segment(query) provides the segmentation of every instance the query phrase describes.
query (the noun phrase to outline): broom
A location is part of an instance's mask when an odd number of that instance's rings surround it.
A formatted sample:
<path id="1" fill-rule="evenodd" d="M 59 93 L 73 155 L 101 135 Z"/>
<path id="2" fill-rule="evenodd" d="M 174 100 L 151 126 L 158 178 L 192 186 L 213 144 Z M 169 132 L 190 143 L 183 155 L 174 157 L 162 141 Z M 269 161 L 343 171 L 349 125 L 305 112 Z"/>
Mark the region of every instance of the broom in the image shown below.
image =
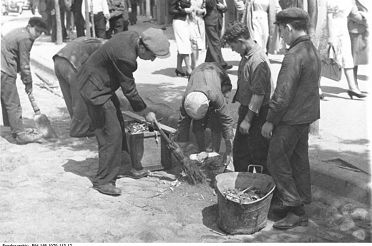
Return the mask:
<path id="1" fill-rule="evenodd" d="M 179 145 L 168 137 L 161 128 L 161 127 L 159 123 L 155 118 L 155 124 L 164 140 L 167 142 L 167 145 L 170 150 L 178 161 L 181 163 L 183 171 L 185 172 L 187 176 L 189 181 L 191 184 L 204 183 L 206 179 L 205 175 L 203 174 L 199 168 L 195 163 L 190 161 L 190 159 L 185 156 L 182 150 Z"/>

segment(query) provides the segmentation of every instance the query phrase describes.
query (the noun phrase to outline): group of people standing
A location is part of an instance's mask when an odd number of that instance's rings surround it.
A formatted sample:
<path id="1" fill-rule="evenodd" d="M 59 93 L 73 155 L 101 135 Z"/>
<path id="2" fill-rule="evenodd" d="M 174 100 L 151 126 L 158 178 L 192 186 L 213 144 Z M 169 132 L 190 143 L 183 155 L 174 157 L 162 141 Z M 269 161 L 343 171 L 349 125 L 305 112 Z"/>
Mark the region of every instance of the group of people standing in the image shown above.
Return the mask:
<path id="1" fill-rule="evenodd" d="M 357 77 L 358 65 L 368 65 L 368 43 L 367 2 L 363 0 L 330 0 L 324 1 L 314 0 L 183 0 L 171 0 L 169 11 L 173 18 L 173 28 L 178 51 L 177 64 L 175 72 L 177 76 L 189 76 L 198 62 L 199 52 L 206 49 L 206 55 L 205 62 L 215 62 L 225 69 L 229 69 L 233 66 L 227 64 L 223 58 L 221 51 L 222 44 L 221 39 L 226 28 L 236 22 L 241 22 L 245 24 L 256 43 L 268 54 L 285 54 L 286 45 L 279 36 L 279 29 L 274 23 L 276 14 L 283 9 L 297 7 L 309 13 L 309 24 L 308 33 L 323 59 L 329 56 L 329 47 L 333 47 L 335 51 L 335 59 L 343 69 L 349 88 L 347 92 L 351 98 L 356 97 L 361 98 L 366 97 L 366 93 L 360 90 Z M 319 92 L 323 100 L 325 95 L 320 88 Z M 183 61 L 187 70 L 181 69 Z"/>
<path id="2" fill-rule="evenodd" d="M 69 38 L 67 30 L 72 29 L 74 24 L 76 28 L 76 37 L 86 36 L 86 18 L 88 18 L 91 23 L 91 30 L 97 38 L 109 39 L 114 34 L 119 32 L 128 30 L 129 24 L 134 25 L 137 21 L 137 7 L 139 0 L 58 0 L 58 7 L 59 5 L 63 41 Z M 45 22 L 47 23 L 47 34 L 51 34 L 52 38 L 52 42 L 56 42 L 56 9 L 54 1 L 38 0 L 37 6 L 40 14 Z M 92 16 L 86 17 L 86 5 Z"/>

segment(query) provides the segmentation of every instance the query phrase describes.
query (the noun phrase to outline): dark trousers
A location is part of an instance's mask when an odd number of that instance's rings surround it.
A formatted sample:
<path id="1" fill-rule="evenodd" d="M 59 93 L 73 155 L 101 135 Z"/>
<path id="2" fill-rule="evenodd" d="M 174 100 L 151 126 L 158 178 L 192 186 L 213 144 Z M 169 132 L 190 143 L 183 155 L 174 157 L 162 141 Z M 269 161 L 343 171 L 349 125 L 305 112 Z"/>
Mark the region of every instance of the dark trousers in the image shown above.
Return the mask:
<path id="1" fill-rule="evenodd" d="M 76 28 L 77 37 L 85 36 L 84 28 L 85 24 L 85 22 L 82 13 L 82 0 L 74 0 L 73 10 L 74 20 L 74 21 Z"/>
<path id="2" fill-rule="evenodd" d="M 93 185 L 101 185 L 110 183 L 114 183 L 118 174 L 123 165 L 121 151 L 128 151 L 125 133 L 125 127 L 123 118 L 120 109 L 120 104 L 117 96 L 114 94 L 105 104 L 97 106 L 87 103 L 89 116 L 90 116 L 98 144 L 99 160 L 99 165 L 97 173 L 93 181 Z"/>
<path id="3" fill-rule="evenodd" d="M 311 202 L 311 187 L 310 170 L 308 154 L 308 144 L 309 124 L 295 125 L 290 125 L 280 124 L 274 128 L 270 143 L 267 161 L 267 165 L 270 173 L 273 178 L 277 188 L 279 198 L 285 206 L 297 206 Z"/>
<path id="4" fill-rule="evenodd" d="M 251 122 L 251 126 L 248 134 L 241 134 L 239 130 L 239 126 L 248 111 L 248 106 L 240 106 L 239 111 L 239 116 L 237 128 L 233 144 L 233 158 L 234 170 L 238 172 L 248 172 L 248 165 L 262 165 L 264 168 L 264 172 L 267 173 L 267 166 L 266 164 L 269 145 L 269 140 L 263 137 L 261 133 L 261 129 L 263 124 L 265 123 L 268 110 L 268 106 L 263 106 L 260 110 L 258 115 L 254 116 Z"/>
<path id="5" fill-rule="evenodd" d="M 218 24 L 214 25 L 205 25 L 205 29 L 207 45 L 207 50 L 206 55 L 205 62 L 216 62 L 219 66 L 223 67 L 227 65 L 223 58 L 221 50 L 221 43 L 220 39 L 221 31 L 221 26 Z"/>
<path id="6" fill-rule="evenodd" d="M 1 72 L 1 101 L 3 121 L 4 126 L 10 126 L 12 134 L 15 135 L 23 131 L 24 131 L 22 116 L 22 110 L 16 84 L 16 77 L 9 76 L 8 74 Z"/>
<path id="7" fill-rule="evenodd" d="M 135 23 L 136 25 L 137 19 L 137 2 L 135 1 L 131 1 L 131 7 L 132 11 L 133 12 L 129 13 L 129 20 L 130 24 L 134 25 Z"/>
<path id="8" fill-rule="evenodd" d="M 106 37 L 106 21 L 103 12 L 98 12 L 100 13 L 94 14 L 94 19 L 95 33 L 97 38 L 101 38 L 105 39 Z"/>
<path id="9" fill-rule="evenodd" d="M 87 109 L 86 105 L 80 94 L 76 81 L 77 72 L 68 60 L 62 57 L 56 56 L 54 60 L 54 68 L 63 96 L 68 111 L 71 118 L 70 129 L 70 137 L 81 137 L 88 136 L 90 129 L 91 121 Z"/>
<path id="10" fill-rule="evenodd" d="M 51 38 L 52 42 L 55 42 L 57 37 L 57 30 L 56 15 L 51 15 L 51 21 L 52 31 Z M 62 38 L 65 39 L 67 38 L 67 33 L 65 23 L 65 11 L 61 11 L 60 14 L 61 23 L 62 31 Z"/>
<path id="11" fill-rule="evenodd" d="M 121 14 L 120 16 L 118 16 L 110 18 L 109 22 L 110 26 L 109 30 L 106 31 L 106 35 L 107 39 L 109 39 L 111 38 L 113 33 L 115 34 L 123 31 L 127 31 L 129 23 L 127 19 L 126 21 Z"/>

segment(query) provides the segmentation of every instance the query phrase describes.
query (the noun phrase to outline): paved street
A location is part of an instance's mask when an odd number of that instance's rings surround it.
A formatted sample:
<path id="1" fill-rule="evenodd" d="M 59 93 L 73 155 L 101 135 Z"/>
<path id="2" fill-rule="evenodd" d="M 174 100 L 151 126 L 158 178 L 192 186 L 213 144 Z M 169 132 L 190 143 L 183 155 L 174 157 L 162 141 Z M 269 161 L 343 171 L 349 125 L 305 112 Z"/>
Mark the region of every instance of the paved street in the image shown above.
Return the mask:
<path id="1" fill-rule="evenodd" d="M 313 183 L 314 203 L 307 208 L 311 215 L 311 225 L 307 228 L 298 228 L 285 233 L 273 230 L 271 220 L 263 231 L 251 236 L 229 236 L 222 233 L 216 225 L 216 198 L 210 187 L 195 187 L 164 182 L 151 178 L 141 180 L 121 179 L 118 185 L 126 193 L 120 199 L 106 198 L 91 189 L 89 178 L 96 170 L 97 153 L 95 139 L 73 139 L 68 136 L 68 115 L 53 70 L 52 55 L 64 46 L 50 43 L 50 37 L 42 36 L 34 45 L 31 56 L 35 87 L 34 91 L 42 112 L 50 118 L 60 137 L 57 142 L 39 145 L 16 146 L 9 138 L 9 130 L 1 125 L 1 153 L 0 174 L 4 178 L 0 183 L 0 193 L 3 198 L 0 204 L 0 220 L 6 227 L 0 229 L 0 241 L 31 241 L 122 242 L 349 242 L 370 241 L 370 194 L 371 185 L 370 174 L 370 134 L 368 127 L 371 123 L 367 116 L 367 108 L 371 108 L 371 100 L 351 100 L 346 93 L 347 85 L 345 78 L 338 82 L 322 78 L 321 85 L 326 97 L 321 103 L 321 119 L 319 123 L 319 135 L 312 135 L 309 142 Z M 187 83 L 185 78 L 176 77 L 174 72 L 176 63 L 176 49 L 171 26 L 167 26 L 166 32 L 171 42 L 171 58 L 157 59 L 153 62 L 138 59 L 138 69 L 134 75 L 139 92 L 151 109 L 155 111 L 164 124 L 175 127 L 181 98 Z M 26 24 L 31 14 L 26 10 L 21 16 L 13 15 L 1 18 L 2 33 Z M 241 57 L 227 48 L 223 48 L 223 54 L 227 62 L 234 66 L 229 72 L 235 91 L 237 78 L 237 66 Z M 17 80 L 26 125 L 32 126 L 33 113 L 25 95 L 22 82 Z M 359 82 L 361 89 L 372 94 L 367 66 L 360 66 Z M 275 79 L 280 67 L 281 56 L 270 56 Z M 156 24 L 141 21 L 130 29 L 140 31 Z M 362 208 L 369 213 L 366 217 L 352 215 L 356 208 Z M 230 104 L 231 112 L 236 116 L 237 104 Z M 29 216 L 26 221 L 34 226 L 22 226 L 25 214 Z M 119 90 L 118 94 L 125 106 L 125 99 Z M 37 75 L 50 82 L 48 87 Z M 344 162 L 350 164 L 355 169 L 345 167 Z M 108 229 L 103 233 L 99 227 Z"/>

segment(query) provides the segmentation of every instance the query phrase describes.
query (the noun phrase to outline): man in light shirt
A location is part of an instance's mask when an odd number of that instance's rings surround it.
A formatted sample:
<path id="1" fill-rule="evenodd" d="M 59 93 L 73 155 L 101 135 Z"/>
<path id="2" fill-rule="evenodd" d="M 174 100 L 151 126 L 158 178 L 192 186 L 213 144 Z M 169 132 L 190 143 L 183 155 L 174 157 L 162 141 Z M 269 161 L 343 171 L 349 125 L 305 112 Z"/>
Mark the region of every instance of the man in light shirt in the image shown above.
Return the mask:
<path id="1" fill-rule="evenodd" d="M 85 8 L 86 1 L 88 1 L 88 6 L 89 12 L 93 12 L 94 25 L 94 29 L 96 37 L 105 39 L 106 37 L 106 24 L 110 17 L 110 15 L 107 0 L 87 0 L 83 0 L 82 7 L 82 11 L 84 18 L 86 18 L 85 13 Z"/>

